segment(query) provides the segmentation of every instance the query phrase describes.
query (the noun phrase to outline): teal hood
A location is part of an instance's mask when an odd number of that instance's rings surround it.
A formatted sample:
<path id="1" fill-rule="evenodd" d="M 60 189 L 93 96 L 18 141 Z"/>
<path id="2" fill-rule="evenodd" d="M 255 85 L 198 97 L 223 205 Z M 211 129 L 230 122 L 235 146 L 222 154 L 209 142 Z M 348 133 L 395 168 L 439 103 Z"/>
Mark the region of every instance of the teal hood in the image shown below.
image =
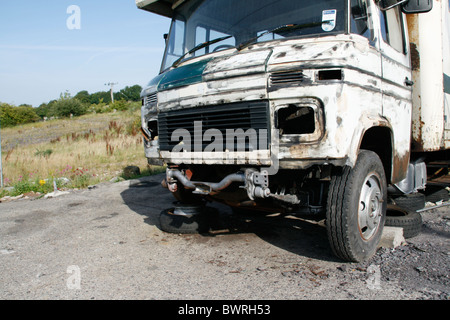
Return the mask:
<path id="1" fill-rule="evenodd" d="M 267 61 L 271 53 L 271 50 L 262 50 L 256 52 L 236 53 L 229 55 L 212 58 L 203 59 L 192 63 L 186 63 L 178 67 L 165 72 L 152 79 L 143 93 L 144 96 L 156 91 L 160 92 L 206 81 L 239 76 L 243 76 L 258 73 L 265 73 Z"/>

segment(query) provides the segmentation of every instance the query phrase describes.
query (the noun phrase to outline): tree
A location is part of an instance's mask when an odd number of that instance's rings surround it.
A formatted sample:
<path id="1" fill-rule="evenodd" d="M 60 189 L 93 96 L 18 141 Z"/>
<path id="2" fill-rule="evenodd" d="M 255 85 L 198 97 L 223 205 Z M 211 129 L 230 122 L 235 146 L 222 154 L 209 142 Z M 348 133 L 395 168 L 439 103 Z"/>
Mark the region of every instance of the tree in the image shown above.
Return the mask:
<path id="1" fill-rule="evenodd" d="M 76 99 L 77 99 L 83 103 L 88 104 L 92 103 L 91 102 L 91 96 L 88 91 L 84 90 L 79 92 L 73 97 Z"/>
<path id="2" fill-rule="evenodd" d="M 142 91 L 142 87 L 138 85 L 135 85 L 131 87 L 127 86 L 123 89 L 118 92 L 120 93 L 115 94 L 115 98 L 118 100 L 123 99 L 129 101 L 138 101 L 142 100 L 140 96 Z"/>
<path id="3" fill-rule="evenodd" d="M 98 104 L 102 101 L 106 103 L 110 103 L 111 101 L 111 97 L 110 92 L 107 92 L 103 91 L 101 92 L 97 92 L 90 95 L 90 103 L 93 104 Z"/>

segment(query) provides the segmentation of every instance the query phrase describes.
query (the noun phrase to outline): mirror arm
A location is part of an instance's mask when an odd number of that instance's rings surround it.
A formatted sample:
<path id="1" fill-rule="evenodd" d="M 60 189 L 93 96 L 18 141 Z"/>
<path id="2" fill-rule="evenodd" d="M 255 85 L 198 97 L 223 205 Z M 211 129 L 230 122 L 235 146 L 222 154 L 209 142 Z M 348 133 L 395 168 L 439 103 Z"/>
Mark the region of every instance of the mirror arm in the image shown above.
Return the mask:
<path id="1" fill-rule="evenodd" d="M 399 2 L 386 8 L 381 8 L 380 6 L 380 10 L 382 11 L 386 11 L 400 5 L 405 3 L 409 1 L 410 0 L 403 0 Z"/>

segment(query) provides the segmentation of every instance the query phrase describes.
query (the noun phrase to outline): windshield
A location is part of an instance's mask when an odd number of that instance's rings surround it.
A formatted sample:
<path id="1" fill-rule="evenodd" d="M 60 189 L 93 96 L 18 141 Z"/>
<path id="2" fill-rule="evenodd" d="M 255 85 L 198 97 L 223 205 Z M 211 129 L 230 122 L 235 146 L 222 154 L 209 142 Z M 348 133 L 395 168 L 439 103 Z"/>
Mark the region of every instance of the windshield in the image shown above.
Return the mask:
<path id="1" fill-rule="evenodd" d="M 317 35 L 326 35 L 332 33 L 340 33 L 345 31 L 345 16 L 347 0 L 246 0 L 192 0 L 186 2 L 177 8 L 174 16 L 163 62 L 162 71 L 186 59 L 236 47 L 242 48 L 251 43 L 294 37 Z M 296 26 L 289 28 L 285 26 Z"/>

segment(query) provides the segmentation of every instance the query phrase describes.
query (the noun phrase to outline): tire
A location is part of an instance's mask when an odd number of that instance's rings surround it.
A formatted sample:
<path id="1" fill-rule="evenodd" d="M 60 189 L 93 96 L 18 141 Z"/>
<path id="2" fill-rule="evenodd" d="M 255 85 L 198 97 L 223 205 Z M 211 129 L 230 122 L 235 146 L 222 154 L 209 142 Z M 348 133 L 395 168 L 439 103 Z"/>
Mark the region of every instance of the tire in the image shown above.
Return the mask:
<path id="1" fill-rule="evenodd" d="M 412 238 L 420 234 L 422 227 L 423 221 L 422 216 L 418 213 L 414 211 L 408 211 L 398 207 L 394 206 L 389 206 L 388 208 L 385 225 L 395 227 L 399 227 L 403 228 L 403 235 L 405 239 Z"/>
<path id="2" fill-rule="evenodd" d="M 425 193 L 425 198 L 427 202 L 430 202 L 435 203 L 440 201 L 444 201 L 445 202 L 449 200 L 449 193 L 444 187 L 434 186 L 427 186 L 424 193 Z"/>
<path id="3" fill-rule="evenodd" d="M 408 211 L 416 211 L 424 208 L 425 206 L 425 197 L 426 196 L 421 193 L 417 192 L 418 193 L 414 193 L 395 197 L 393 199 L 395 205 Z"/>
<path id="4" fill-rule="evenodd" d="M 207 220 L 203 213 L 197 214 L 190 216 L 178 215 L 174 214 L 174 208 L 161 211 L 159 219 L 160 225 L 161 230 L 169 233 L 186 234 L 193 234 L 204 233 L 208 232 L 209 228 Z"/>
<path id="5" fill-rule="evenodd" d="M 335 255 L 343 260 L 351 262 L 361 262 L 370 258 L 376 251 L 380 241 L 386 216 L 387 200 L 387 186 L 384 168 L 380 159 L 377 154 L 371 151 L 361 150 L 354 168 L 346 167 L 339 169 L 333 174 L 331 179 L 327 204 L 326 218 L 327 232 L 330 245 Z"/>

